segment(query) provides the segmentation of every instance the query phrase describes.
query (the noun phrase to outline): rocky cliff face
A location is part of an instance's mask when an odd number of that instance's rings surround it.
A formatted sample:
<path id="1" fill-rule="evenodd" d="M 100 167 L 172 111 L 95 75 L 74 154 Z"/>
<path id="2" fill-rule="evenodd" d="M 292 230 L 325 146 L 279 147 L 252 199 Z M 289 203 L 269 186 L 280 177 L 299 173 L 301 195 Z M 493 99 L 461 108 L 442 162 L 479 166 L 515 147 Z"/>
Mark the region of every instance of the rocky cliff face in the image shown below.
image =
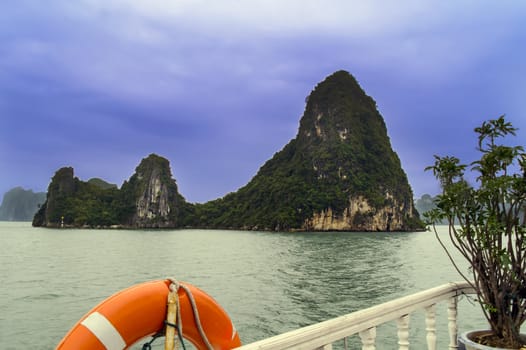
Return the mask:
<path id="1" fill-rule="evenodd" d="M 349 206 L 344 209 L 342 213 L 335 212 L 330 208 L 316 213 L 310 218 L 306 219 L 302 228 L 307 231 L 383 231 L 387 232 L 392 231 L 404 231 L 409 229 L 406 223 L 407 217 L 402 216 L 402 212 L 414 217 L 413 208 L 407 207 L 407 203 L 401 203 L 393 202 L 394 207 L 375 208 L 370 206 L 367 200 L 360 195 L 356 198 L 350 198 L 349 202 Z"/>
<path id="2" fill-rule="evenodd" d="M 138 199 L 136 205 L 137 209 L 136 216 L 136 220 L 139 221 L 151 220 L 158 217 L 167 220 L 171 210 L 168 195 L 168 186 L 161 181 L 158 169 L 154 169 L 146 182 L 146 186 L 144 191 Z"/>
<path id="3" fill-rule="evenodd" d="M 169 163 L 166 159 L 153 154 L 149 156 L 142 160 L 135 173 L 128 182 L 125 182 L 122 187 L 122 191 L 128 199 L 128 201 L 133 201 L 132 215 L 129 216 L 127 225 L 140 228 L 158 228 L 179 227 L 182 219 L 180 216 L 186 203 L 184 199 L 178 192 L 176 183 L 172 176 Z"/>

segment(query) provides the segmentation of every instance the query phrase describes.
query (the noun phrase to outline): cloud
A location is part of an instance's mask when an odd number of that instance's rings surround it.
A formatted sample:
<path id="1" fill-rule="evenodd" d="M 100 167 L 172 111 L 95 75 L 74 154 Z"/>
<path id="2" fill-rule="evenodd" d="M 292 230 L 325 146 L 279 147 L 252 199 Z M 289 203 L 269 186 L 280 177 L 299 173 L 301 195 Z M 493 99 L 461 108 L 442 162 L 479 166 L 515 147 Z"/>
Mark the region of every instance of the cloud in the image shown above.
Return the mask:
<path id="1" fill-rule="evenodd" d="M 466 1 L 451 5 L 436 1 L 431 2 L 411 1 L 398 2 L 384 1 L 251 1 L 123 1 L 84 0 L 76 2 L 52 1 L 51 10 L 41 15 L 35 14 L 38 23 L 30 33 L 13 40 L 6 52 L 13 52 L 4 60 L 21 67 L 49 72 L 53 66 L 55 75 L 62 75 L 78 88 L 94 90 L 117 98 L 144 99 L 150 102 L 188 99 L 188 86 L 201 87 L 221 79 L 223 88 L 230 83 L 219 77 L 230 75 L 233 81 L 240 77 L 269 86 L 296 72 L 299 67 L 320 64 L 316 56 L 332 55 L 334 59 L 360 66 L 375 66 L 380 70 L 392 71 L 394 66 L 410 80 L 411 75 L 436 79 L 469 67 L 482 51 L 492 48 L 494 42 L 500 40 L 498 33 L 509 26 L 499 26 L 502 17 L 511 15 L 505 6 L 478 6 Z M 466 16 L 473 18 L 466 24 Z M 201 81 L 202 77 L 209 77 L 208 81 Z"/>
<path id="2" fill-rule="evenodd" d="M 70 71 L 80 81 L 94 87 L 105 88 L 135 97 L 164 98 L 162 91 L 170 91 L 170 98 L 180 93 L 184 99 L 184 86 L 198 76 L 216 77 L 227 73 L 234 78 L 241 76 L 249 77 L 259 70 L 266 70 L 265 77 L 276 80 L 272 75 L 276 62 L 315 62 L 314 55 L 330 55 L 332 51 L 356 65 L 376 66 L 380 70 L 397 70 L 406 75 L 406 79 L 425 78 L 440 81 L 445 75 L 456 74 L 469 67 L 487 50 L 495 48 L 514 26 L 503 22 L 521 19 L 516 3 L 511 6 L 482 2 L 461 1 L 453 4 L 436 1 L 405 1 L 401 2 L 381 1 L 244 1 L 224 0 L 211 2 L 203 1 L 85 1 L 75 5 L 68 5 L 69 14 L 91 29 L 91 42 L 81 38 L 74 38 L 83 45 L 79 47 L 71 46 L 65 52 L 73 66 Z M 309 53 L 311 57 L 299 55 L 309 42 L 314 49 Z M 111 87 L 120 83 L 120 91 Z M 148 92 L 155 91 L 155 96 Z"/>
<path id="3" fill-rule="evenodd" d="M 377 34 L 414 30 L 423 30 L 444 24 L 467 20 L 474 23 L 502 18 L 520 17 L 520 12 L 526 8 L 524 2 L 518 0 L 502 2 L 465 0 L 452 3 L 435 0 L 429 1 L 408 0 L 395 2 L 387 0 L 360 1 L 356 0 L 289 0 L 285 2 L 277 0 L 222 0 L 218 1 L 192 0 L 160 0 L 140 1 L 118 0 L 109 1 L 99 0 L 86 0 L 73 3 L 65 2 L 70 12 L 102 17 L 106 16 L 113 18 L 114 15 L 139 18 L 153 22 L 175 25 L 183 25 L 207 32 L 214 28 L 216 34 L 251 35 L 258 31 L 262 33 L 282 33 L 329 32 L 336 35 L 338 31 L 344 31 L 349 36 L 373 36 Z"/>
<path id="4" fill-rule="evenodd" d="M 377 101 L 396 149 L 412 178 L 420 179 L 421 161 L 434 153 L 458 148 L 456 142 L 480 120 L 505 113 L 522 123 L 524 61 L 526 1 L 445 1 L 257 0 L 88 0 L 68 1 L 7 0 L 0 13 L 0 114 L 4 128 L 0 128 L 0 163 L 7 164 L 19 155 L 33 165 L 32 170 L 18 173 L 36 173 L 40 159 L 54 157 L 55 161 L 42 165 L 50 174 L 59 161 L 80 155 L 78 165 L 95 173 L 109 168 L 110 160 L 102 161 L 92 154 L 105 152 L 116 163 L 126 161 L 124 177 L 147 152 L 156 152 L 177 163 L 174 173 L 181 173 L 180 185 L 197 192 L 196 178 L 200 178 L 219 195 L 228 178 L 229 191 L 243 185 L 261 164 L 295 135 L 306 97 L 318 82 L 336 70 L 346 69 L 356 76 L 366 91 Z M 452 139 L 445 143 L 439 142 L 430 132 L 444 132 Z M 199 200 L 211 199 L 200 189 Z"/>

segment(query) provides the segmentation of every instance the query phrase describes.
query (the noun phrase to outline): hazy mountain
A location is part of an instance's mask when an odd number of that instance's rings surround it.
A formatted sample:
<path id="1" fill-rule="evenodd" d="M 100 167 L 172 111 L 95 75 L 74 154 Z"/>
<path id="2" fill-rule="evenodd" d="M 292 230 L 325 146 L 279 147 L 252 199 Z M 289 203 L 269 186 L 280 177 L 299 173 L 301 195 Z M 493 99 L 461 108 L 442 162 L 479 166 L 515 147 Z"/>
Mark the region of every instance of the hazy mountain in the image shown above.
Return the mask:
<path id="1" fill-rule="evenodd" d="M 5 221 L 31 221 L 38 209 L 38 206 L 44 203 L 46 198 L 46 193 L 40 192 L 35 193 L 31 190 L 25 190 L 21 187 L 15 187 L 4 194 L 2 202 L 0 206 L 0 220 Z"/>

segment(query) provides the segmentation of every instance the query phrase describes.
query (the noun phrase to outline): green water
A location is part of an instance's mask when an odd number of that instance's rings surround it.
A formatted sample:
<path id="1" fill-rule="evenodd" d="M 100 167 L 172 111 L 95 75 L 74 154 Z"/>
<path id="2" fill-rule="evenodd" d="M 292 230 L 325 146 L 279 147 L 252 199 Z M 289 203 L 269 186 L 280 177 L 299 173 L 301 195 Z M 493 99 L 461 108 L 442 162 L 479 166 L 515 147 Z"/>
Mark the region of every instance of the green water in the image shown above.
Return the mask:
<path id="1" fill-rule="evenodd" d="M 172 277 L 194 284 L 213 296 L 228 311 L 244 344 L 335 317 L 451 281 L 460 280 L 432 233 L 279 233 L 199 230 L 149 231 L 103 230 L 60 230 L 32 228 L 29 223 L 0 222 L 0 281 L 0 338 L 3 349 L 52 349 L 83 314 L 110 295 L 131 285 L 149 280 Z M 425 348 L 425 328 L 423 315 L 416 314 L 410 319 L 412 349 Z M 397 349 L 396 325 L 388 324 L 378 328 L 377 349 Z M 477 307 L 463 300 L 459 316 L 460 327 L 476 325 L 481 315 Z M 446 304 L 438 307 L 439 348 L 445 348 L 448 342 Z M 351 348 L 360 348 L 356 340 L 351 340 Z"/>

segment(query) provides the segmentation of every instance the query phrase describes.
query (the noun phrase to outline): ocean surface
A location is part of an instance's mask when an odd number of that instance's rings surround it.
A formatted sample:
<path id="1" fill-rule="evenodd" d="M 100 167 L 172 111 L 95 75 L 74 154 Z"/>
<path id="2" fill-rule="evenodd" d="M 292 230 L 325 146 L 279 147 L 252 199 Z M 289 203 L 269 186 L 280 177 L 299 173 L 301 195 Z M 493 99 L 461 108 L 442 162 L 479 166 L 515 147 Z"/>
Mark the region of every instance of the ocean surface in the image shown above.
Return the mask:
<path id="1" fill-rule="evenodd" d="M 75 322 L 94 306 L 115 292 L 141 282 L 171 277 L 194 284 L 213 296 L 229 314 L 238 330 L 244 344 L 355 311 L 451 281 L 461 281 L 432 232 L 396 233 L 282 233 L 204 230 L 100 230 L 31 228 L 30 223 L 0 222 L 0 337 L 2 349 L 53 349 Z M 479 307 L 472 300 L 460 300 L 459 331 L 485 326 Z M 410 341 L 412 349 L 425 349 L 425 325 L 423 312 L 411 315 Z M 377 349 L 397 349 L 396 325 L 392 322 L 378 328 Z M 437 307 L 438 348 L 447 348 L 447 306 L 444 302 Z M 350 338 L 350 349 L 360 349 L 359 340 L 357 336 Z M 445 239 L 446 226 L 440 228 Z"/>

